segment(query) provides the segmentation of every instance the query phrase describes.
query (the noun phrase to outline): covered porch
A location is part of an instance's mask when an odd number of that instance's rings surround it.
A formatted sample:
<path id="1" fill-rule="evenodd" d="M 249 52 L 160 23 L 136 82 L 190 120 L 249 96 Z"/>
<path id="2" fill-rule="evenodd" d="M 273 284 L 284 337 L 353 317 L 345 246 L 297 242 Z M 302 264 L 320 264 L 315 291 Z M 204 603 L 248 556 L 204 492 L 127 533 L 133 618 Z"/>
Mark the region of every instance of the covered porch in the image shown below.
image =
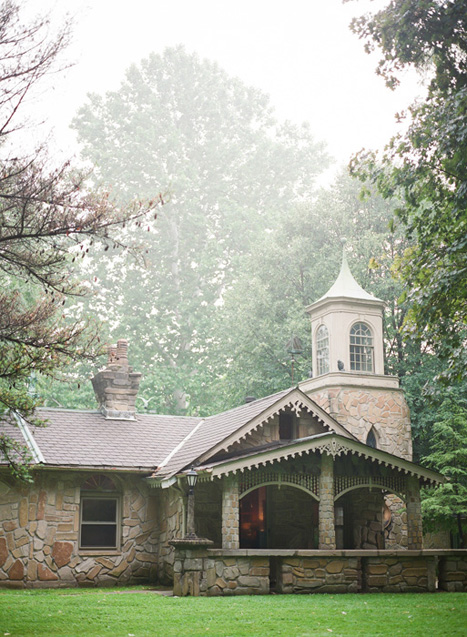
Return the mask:
<path id="1" fill-rule="evenodd" d="M 422 548 L 422 527 L 420 501 L 420 484 L 438 480 L 439 476 L 410 462 L 332 433 L 328 433 L 245 453 L 198 467 L 199 481 L 195 491 L 195 522 L 197 535 L 211 539 L 215 547 L 224 549 L 375 550 L 405 548 L 416 551 Z M 391 537 L 396 523 L 403 526 L 404 546 L 397 545 Z"/>

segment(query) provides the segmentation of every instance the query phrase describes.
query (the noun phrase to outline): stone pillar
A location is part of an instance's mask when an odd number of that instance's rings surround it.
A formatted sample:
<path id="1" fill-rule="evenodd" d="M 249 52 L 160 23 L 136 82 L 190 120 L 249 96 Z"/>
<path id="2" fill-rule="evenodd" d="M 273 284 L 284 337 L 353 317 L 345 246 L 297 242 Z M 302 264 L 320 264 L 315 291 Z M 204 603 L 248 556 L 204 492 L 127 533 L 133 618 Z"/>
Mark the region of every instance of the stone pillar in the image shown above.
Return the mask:
<path id="1" fill-rule="evenodd" d="M 411 476 L 407 478 L 407 500 L 406 504 L 407 512 L 407 521 L 408 549 L 423 549 L 422 522 L 419 481 L 416 477 Z"/>
<path id="2" fill-rule="evenodd" d="M 321 456 L 321 468 L 319 488 L 320 501 L 319 502 L 319 549 L 327 549 L 331 550 L 336 548 L 334 510 L 334 489 L 333 458 L 323 452 Z"/>
<path id="3" fill-rule="evenodd" d="M 226 478 L 223 483 L 222 506 L 222 548 L 227 549 L 239 549 L 239 500 L 238 479 L 235 475 L 233 478 Z"/>

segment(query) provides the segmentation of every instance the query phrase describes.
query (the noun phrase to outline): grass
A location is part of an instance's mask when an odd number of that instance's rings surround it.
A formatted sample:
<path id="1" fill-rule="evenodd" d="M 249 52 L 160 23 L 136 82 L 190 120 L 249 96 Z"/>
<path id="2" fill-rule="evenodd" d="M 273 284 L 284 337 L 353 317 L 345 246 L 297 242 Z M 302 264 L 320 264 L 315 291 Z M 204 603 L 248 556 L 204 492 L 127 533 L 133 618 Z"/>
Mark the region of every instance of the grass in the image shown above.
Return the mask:
<path id="1" fill-rule="evenodd" d="M 289 637 L 357 635 L 361 636 L 402 635 L 406 637 L 448 635 L 467 635 L 467 595 L 461 593 L 345 595 L 297 595 L 218 598 L 182 598 L 164 597 L 140 588 L 125 592 L 121 589 L 0 591 L 0 636 L 34 636 L 38 635 L 139 637 L 144 636 L 212 636 L 219 637 L 269 635 L 285 635 Z"/>

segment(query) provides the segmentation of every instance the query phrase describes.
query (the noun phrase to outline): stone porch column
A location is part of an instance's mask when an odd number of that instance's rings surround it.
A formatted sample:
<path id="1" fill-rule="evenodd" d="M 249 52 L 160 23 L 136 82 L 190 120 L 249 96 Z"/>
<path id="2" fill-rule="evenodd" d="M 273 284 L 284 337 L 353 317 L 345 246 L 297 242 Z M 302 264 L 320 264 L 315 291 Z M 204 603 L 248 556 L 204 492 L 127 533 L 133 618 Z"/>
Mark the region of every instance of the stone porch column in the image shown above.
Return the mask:
<path id="1" fill-rule="evenodd" d="M 408 549 L 412 549 L 414 550 L 423 548 L 422 521 L 421 511 L 420 490 L 418 478 L 411 476 L 407 478 L 407 500 L 406 504 L 407 512 Z"/>
<path id="2" fill-rule="evenodd" d="M 224 479 L 223 485 L 222 502 L 222 548 L 227 549 L 239 549 L 239 497 L 238 478 L 236 476 Z"/>
<path id="3" fill-rule="evenodd" d="M 334 510 L 334 489 L 333 458 L 323 452 L 321 456 L 321 469 L 319 487 L 319 493 L 320 497 L 319 506 L 319 549 L 327 549 L 331 550 L 336 548 Z"/>

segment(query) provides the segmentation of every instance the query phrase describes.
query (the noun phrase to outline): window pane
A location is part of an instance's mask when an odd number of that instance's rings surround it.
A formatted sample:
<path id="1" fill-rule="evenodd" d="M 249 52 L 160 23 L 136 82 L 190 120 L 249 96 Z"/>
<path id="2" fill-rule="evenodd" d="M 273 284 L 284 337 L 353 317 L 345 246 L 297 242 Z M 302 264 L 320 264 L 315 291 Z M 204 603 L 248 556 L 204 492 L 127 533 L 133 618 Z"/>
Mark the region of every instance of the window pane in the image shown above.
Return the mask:
<path id="1" fill-rule="evenodd" d="M 373 338 L 371 330 L 365 323 L 357 323 L 352 326 L 350 333 L 350 369 L 356 371 L 373 372 Z"/>
<path id="2" fill-rule="evenodd" d="M 85 524 L 83 523 L 81 527 L 81 547 L 95 547 L 116 548 L 116 524 Z"/>
<path id="3" fill-rule="evenodd" d="M 116 513 L 117 503 L 116 499 L 101 499 L 97 498 L 93 499 L 88 499 L 86 498 L 82 500 L 82 522 L 116 522 Z"/>
<path id="4" fill-rule="evenodd" d="M 317 362 L 318 370 L 317 369 L 318 376 L 329 372 L 329 338 L 328 331 L 325 325 L 321 325 L 318 329 L 316 335 Z"/>

